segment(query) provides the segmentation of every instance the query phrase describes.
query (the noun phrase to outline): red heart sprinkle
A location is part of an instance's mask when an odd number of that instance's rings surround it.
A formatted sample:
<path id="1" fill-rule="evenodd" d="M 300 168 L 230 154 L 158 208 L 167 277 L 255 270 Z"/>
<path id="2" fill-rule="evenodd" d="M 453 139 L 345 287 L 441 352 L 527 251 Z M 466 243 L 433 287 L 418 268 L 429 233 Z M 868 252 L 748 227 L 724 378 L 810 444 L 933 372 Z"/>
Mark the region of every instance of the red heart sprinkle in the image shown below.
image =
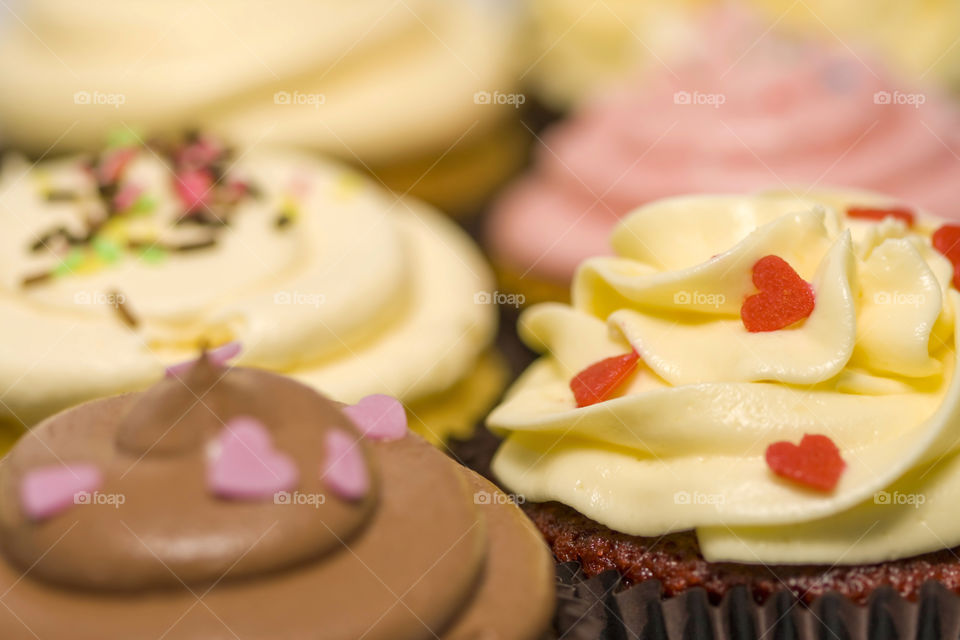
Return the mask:
<path id="1" fill-rule="evenodd" d="M 776 442 L 768 446 L 765 456 L 768 466 L 777 475 L 821 491 L 830 491 L 835 488 L 846 466 L 837 447 L 829 437 L 822 435 L 814 435 L 804 434 L 799 446 L 787 441 Z"/>
<path id="2" fill-rule="evenodd" d="M 814 309 L 815 299 L 812 286 L 802 279 L 786 261 L 775 255 L 769 255 L 760 259 L 753 267 L 752 281 L 760 292 L 746 298 L 741 308 L 741 318 L 746 329 L 750 332 L 765 332 L 783 329 L 810 316 Z"/>
<path id="3" fill-rule="evenodd" d="M 911 208 L 903 207 L 892 207 L 888 208 L 870 207 L 849 207 L 846 212 L 848 217 L 868 220 L 881 221 L 888 217 L 892 217 L 902 221 L 908 226 L 913 226 L 915 219 L 915 215 Z"/>
<path id="4" fill-rule="evenodd" d="M 948 224 L 942 226 L 933 233 L 931 240 L 934 248 L 953 262 L 960 258 L 960 226 L 956 225 Z"/>
<path id="5" fill-rule="evenodd" d="M 578 409 L 609 399 L 620 385 L 625 381 L 636 368 L 640 357 L 635 350 L 629 353 L 604 359 L 589 366 L 577 374 L 570 382 L 570 387 L 574 394 Z"/>
<path id="6" fill-rule="evenodd" d="M 960 226 L 948 224 L 942 226 L 933 234 L 931 239 L 933 247 L 942 254 L 949 259 L 954 266 L 954 276 L 953 281 L 954 287 L 960 289 Z"/>

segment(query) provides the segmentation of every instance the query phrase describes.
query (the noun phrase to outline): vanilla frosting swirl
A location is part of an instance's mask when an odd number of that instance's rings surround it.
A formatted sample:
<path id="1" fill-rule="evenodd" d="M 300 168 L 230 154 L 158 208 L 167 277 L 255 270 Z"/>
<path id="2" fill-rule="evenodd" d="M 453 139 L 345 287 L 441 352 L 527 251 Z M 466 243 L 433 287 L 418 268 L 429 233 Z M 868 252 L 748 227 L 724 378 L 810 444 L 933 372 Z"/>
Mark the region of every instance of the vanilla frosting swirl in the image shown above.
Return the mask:
<path id="1" fill-rule="evenodd" d="M 521 337 L 543 354 L 490 416 L 490 427 L 507 435 L 493 468 L 507 486 L 535 500 L 557 500 L 614 529 L 640 536 L 695 528 L 705 557 L 715 561 L 861 563 L 908 556 L 960 544 L 960 525 L 950 518 L 949 492 L 960 489 L 960 431 L 960 381 L 956 375 L 955 313 L 960 296 L 951 284 L 954 266 L 931 245 L 930 236 L 943 222 L 921 214 L 911 227 L 891 217 L 879 222 L 847 217 L 848 206 L 888 206 L 894 201 L 864 192 L 821 192 L 803 200 L 781 191 L 751 196 L 695 196 L 667 199 L 637 209 L 616 228 L 612 240 L 616 256 L 588 259 L 576 273 L 571 305 L 545 304 L 529 309 L 520 320 Z M 756 289 L 750 276 L 754 263 L 768 254 L 783 258 L 815 291 L 815 309 L 800 325 L 773 332 L 749 333 L 740 318 L 741 305 Z M 836 488 L 827 493 L 809 490 L 774 475 L 763 458 L 766 447 L 775 441 L 799 442 L 805 434 L 823 434 L 835 441 L 847 466 Z M 578 409 L 568 383 L 579 371 L 605 358 L 632 350 L 640 354 L 640 369 L 618 397 Z M 926 496 L 924 501 L 900 499 L 906 494 Z"/>
<path id="2" fill-rule="evenodd" d="M 266 143 L 317 149 L 351 161 L 380 165 L 446 150 L 468 132 L 485 133 L 517 111 L 509 105 L 482 104 L 473 99 L 477 90 L 508 90 L 515 85 L 517 12 L 491 3 L 412 0 L 399 4 L 383 0 L 366 0 L 347 3 L 286 0 L 275 6 L 214 0 L 201 5 L 185 0 L 135 6 L 121 0 L 111 0 L 81 7 L 62 0 L 38 0 L 13 6 L 0 39 L 0 118 L 6 143 L 39 155 L 55 144 L 58 149 L 95 149 L 108 128 L 126 125 L 170 133 L 191 125 L 212 129 L 250 147 Z"/>
<path id="3" fill-rule="evenodd" d="M 112 190 L 136 189 L 150 210 L 129 210 L 102 220 L 116 205 L 104 202 L 86 158 L 69 158 L 30 167 L 15 158 L 8 159 L 0 180 L 0 324 L 9 338 L 0 349 L 0 388 L 4 389 L 2 413 L 27 424 L 77 401 L 143 387 L 161 377 L 165 366 L 190 358 L 198 349 L 237 340 L 244 346 L 237 363 L 285 372 L 343 401 L 352 402 L 372 393 L 387 393 L 409 403 L 441 393 L 466 376 L 490 343 L 496 319 L 492 306 L 475 304 L 475 294 L 490 289 L 490 275 L 480 253 L 464 234 L 435 211 L 415 201 L 395 198 L 343 167 L 283 151 L 257 150 L 230 159 L 223 185 L 235 180 L 250 192 L 226 216 L 211 203 L 213 222 L 185 224 L 183 197 L 168 159 L 152 147 L 137 147 Z M 90 242 L 51 237 L 51 228 L 72 237 L 92 233 Z M 27 285 L 38 274 L 50 277 Z"/>
<path id="4" fill-rule="evenodd" d="M 617 84 L 584 104 L 571 117 L 546 132 L 532 171 L 507 191 L 494 210 L 489 231 L 493 253 L 515 271 L 567 283 L 580 262 L 593 255 L 609 253 L 608 237 L 619 218 L 641 204 L 680 194 L 734 192 L 774 188 L 849 186 L 880 191 L 948 218 L 956 215 L 954 186 L 960 173 L 960 160 L 954 151 L 960 144 L 960 111 L 934 89 L 906 84 L 868 56 L 819 42 L 781 40 L 736 13 L 701 27 L 692 55 Z"/>

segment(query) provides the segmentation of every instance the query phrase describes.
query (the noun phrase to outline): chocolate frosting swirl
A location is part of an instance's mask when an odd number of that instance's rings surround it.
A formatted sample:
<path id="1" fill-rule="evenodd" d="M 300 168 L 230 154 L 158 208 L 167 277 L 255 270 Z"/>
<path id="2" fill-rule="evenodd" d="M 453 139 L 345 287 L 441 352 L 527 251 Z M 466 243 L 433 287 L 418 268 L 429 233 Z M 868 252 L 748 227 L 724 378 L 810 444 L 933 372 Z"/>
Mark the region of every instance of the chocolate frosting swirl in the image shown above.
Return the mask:
<path id="1" fill-rule="evenodd" d="M 306 638 L 468 638 L 489 632 L 500 638 L 536 638 L 544 631 L 552 609 L 552 561 L 544 546 L 517 508 L 493 487 L 475 478 L 412 433 L 390 442 L 365 438 L 338 405 L 290 379 L 255 369 L 223 369 L 202 356 L 184 375 L 168 377 L 147 391 L 87 403 L 49 419 L 19 443 L 0 467 L 0 590 L 7 592 L 0 618 L 0 638 L 133 638 Z M 295 492 L 324 497 L 320 501 L 283 503 L 271 498 L 222 497 L 210 488 L 209 469 L 220 450 L 225 425 L 237 417 L 253 418 L 266 426 L 275 451 L 290 458 L 298 473 Z M 36 470 L 83 464 L 97 467 L 102 477 L 97 493 L 123 497 L 119 504 L 74 504 L 41 519 L 24 506 L 23 485 Z M 333 431 L 348 433 L 371 480 L 362 496 L 343 497 L 323 474 Z"/>

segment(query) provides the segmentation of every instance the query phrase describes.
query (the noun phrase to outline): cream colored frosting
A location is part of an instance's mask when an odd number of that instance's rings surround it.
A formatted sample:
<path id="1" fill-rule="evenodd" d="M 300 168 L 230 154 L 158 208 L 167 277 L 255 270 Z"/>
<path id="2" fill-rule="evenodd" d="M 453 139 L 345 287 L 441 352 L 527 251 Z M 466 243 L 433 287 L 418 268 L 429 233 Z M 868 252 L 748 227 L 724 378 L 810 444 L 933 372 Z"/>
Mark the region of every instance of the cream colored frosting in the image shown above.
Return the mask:
<path id="1" fill-rule="evenodd" d="M 70 272 L 33 286 L 22 286 L 23 278 L 55 268 L 64 257 L 53 245 L 31 253 L 30 246 L 51 227 L 75 228 L 101 202 L 91 192 L 90 178 L 75 158 L 30 167 L 18 160 L 8 161 L 0 178 L 0 325 L 6 338 L 0 348 L 0 410 L 28 424 L 61 408 L 89 398 L 145 386 L 162 375 L 165 365 L 192 358 L 198 348 L 238 340 L 244 345 L 237 363 L 284 372 L 346 403 L 372 393 L 389 393 L 408 403 L 443 392 L 470 373 L 480 354 L 489 346 L 495 326 L 494 307 L 475 303 L 476 292 L 489 290 L 492 277 L 476 246 L 452 223 L 417 201 L 397 199 L 344 168 L 282 151 L 263 150 L 242 155 L 229 170 L 260 190 L 260 195 L 240 201 L 214 247 L 168 254 L 150 262 L 127 250 L 112 265 L 75 264 Z M 124 240 L 139 239 L 148 244 L 184 230 L 171 224 L 182 209 L 173 192 L 168 167 L 155 154 L 143 149 L 125 172 L 121 184 L 136 184 L 158 204 L 152 214 L 115 217 L 103 234 Z M 73 190 L 80 199 L 69 202 L 48 201 L 45 190 Z M 290 227 L 276 228 L 277 214 L 286 207 L 296 212 Z M 138 321 L 133 329 L 121 321 L 117 301 Z"/>
<path id="2" fill-rule="evenodd" d="M 812 0 L 801 2 L 790 0 L 747 0 L 737 3 L 720 3 L 703 0 L 684 0 L 669 3 L 646 0 L 606 0 L 597 4 L 572 0 L 532 0 L 528 3 L 532 30 L 533 61 L 527 74 L 535 83 L 543 99 L 559 109 L 574 106 L 603 88 L 640 71 L 673 72 L 677 63 L 693 52 L 721 59 L 726 55 L 716 37 L 731 13 L 755 13 L 759 29 L 736 43 L 747 51 L 769 39 L 784 34 L 808 39 L 812 36 L 857 52 L 861 63 L 875 75 L 883 72 L 870 59 L 877 57 L 911 79 L 938 79 L 955 86 L 960 76 L 960 49 L 955 44 L 960 5 L 952 0 L 926 0 L 922 2 L 904 2 L 897 0 Z M 728 61 L 731 69 L 738 64 L 740 51 Z"/>
<path id="3" fill-rule="evenodd" d="M 804 199 L 773 192 L 752 196 L 698 196 L 667 199 L 640 208 L 618 225 L 612 240 L 616 255 L 586 260 L 575 277 L 571 305 L 545 304 L 529 309 L 520 320 L 521 337 L 545 355 L 526 372 L 489 419 L 490 427 L 508 436 L 493 465 L 505 485 L 533 500 L 557 500 L 612 528 L 636 536 L 695 529 L 706 560 L 787 563 L 865 563 L 912 555 L 960 544 L 960 524 L 952 516 L 951 491 L 960 490 L 960 431 L 960 380 L 956 375 L 955 314 L 960 295 L 952 286 L 953 266 L 931 246 L 930 236 L 942 222 L 921 214 L 912 229 L 891 217 L 879 223 L 845 217 L 846 206 L 891 203 L 878 195 L 854 192 L 819 193 Z M 740 305 L 755 291 L 750 270 L 762 256 L 783 257 L 816 291 L 814 312 L 798 326 L 772 332 L 748 333 L 740 318 Z M 847 466 L 834 491 L 817 492 L 774 475 L 763 458 L 767 446 L 777 441 L 799 442 L 805 433 L 828 435 L 838 447 Z M 604 358 L 630 351 L 640 354 L 641 366 L 619 397 L 578 409 L 568 383 L 579 371 Z"/>
<path id="4" fill-rule="evenodd" d="M 477 91 L 511 92 L 518 75 L 519 56 L 515 53 L 516 17 L 506 6 L 474 1 L 453 3 L 440 0 L 366 0 L 355 2 L 288 0 L 273 3 L 175 0 L 159 3 L 109 1 L 79 4 L 63 0 L 35 0 L 17 5 L 0 42 L 0 119 L 12 144 L 39 153 L 55 143 L 61 148 L 96 148 L 110 126 L 133 125 L 153 132 L 193 125 L 217 130 L 244 144 L 269 143 L 304 146 L 373 164 L 447 148 L 467 133 L 481 131 L 515 111 L 512 105 L 481 104 L 473 99 Z M 77 91 L 91 98 L 88 103 L 74 101 Z M 277 93 L 289 97 L 286 103 L 274 100 Z"/>

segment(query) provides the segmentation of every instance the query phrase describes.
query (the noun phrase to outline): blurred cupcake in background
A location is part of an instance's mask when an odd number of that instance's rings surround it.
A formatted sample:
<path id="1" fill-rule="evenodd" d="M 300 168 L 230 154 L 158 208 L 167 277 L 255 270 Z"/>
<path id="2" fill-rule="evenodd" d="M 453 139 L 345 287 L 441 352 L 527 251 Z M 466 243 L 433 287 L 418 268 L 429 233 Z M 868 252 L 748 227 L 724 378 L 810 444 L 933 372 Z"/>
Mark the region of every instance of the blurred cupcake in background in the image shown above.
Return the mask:
<path id="1" fill-rule="evenodd" d="M 949 0 L 914 2 L 855 0 L 844 2 L 825 0 L 794 2 L 787 0 L 747 0 L 715 2 L 708 0 L 682 0 L 678 2 L 614 0 L 590 3 L 573 0 L 528 0 L 527 7 L 531 29 L 531 65 L 525 75 L 541 100 L 558 110 L 568 110 L 611 84 L 642 71 L 655 71 L 677 54 L 699 46 L 702 36 L 693 25 L 704 15 L 715 11 L 718 4 L 727 9 L 754 10 L 765 20 L 761 31 L 772 30 L 817 37 L 830 45 L 870 51 L 900 73 L 910 78 L 945 82 L 955 87 L 960 81 L 960 47 L 956 46 L 956 26 L 960 20 L 960 4 Z"/>
<path id="2" fill-rule="evenodd" d="M 800 196 L 809 188 L 842 185 L 881 191 L 949 218 L 960 216 L 954 197 L 960 173 L 960 119 L 954 106 L 929 89 L 912 87 L 874 63 L 843 48 L 824 47 L 819 42 L 784 40 L 762 32 L 761 25 L 742 12 L 721 11 L 703 24 L 698 53 L 592 100 L 570 118 L 546 131 L 531 171 L 506 190 L 494 207 L 486 230 L 490 251 L 507 287 L 524 292 L 528 299 L 566 298 L 566 288 L 578 264 L 588 256 L 611 253 L 607 237 L 620 217 L 638 205 L 670 195 L 770 188 L 795 189 Z"/>
<path id="3" fill-rule="evenodd" d="M 449 433 L 467 434 L 500 392 L 503 369 L 491 346 L 496 323 L 495 307 L 483 303 L 493 279 L 478 249 L 454 223 L 426 204 L 393 196 L 350 169 L 303 154 L 263 148 L 237 154 L 210 135 L 199 135 L 182 140 L 144 143 L 124 138 L 100 153 L 29 165 L 20 157 L 8 157 L 0 177 L 0 326 L 9 339 L 0 348 L 1 419 L 22 429 L 59 410 L 85 400 L 144 387 L 164 376 L 165 368 L 210 347 L 218 358 L 287 374 L 345 403 L 380 392 L 399 397 L 410 410 L 412 427 L 437 444 Z"/>
<path id="4" fill-rule="evenodd" d="M 577 0 L 527 0 L 526 5 L 529 16 L 530 36 L 529 42 L 531 63 L 524 75 L 543 103 L 558 111 L 565 111 L 604 87 L 632 74 L 639 68 L 656 68 L 662 60 L 674 57 L 689 45 L 691 21 L 695 7 L 706 4 L 706 0 L 684 0 L 669 3 L 656 0 L 607 0 L 603 2 L 581 2 Z"/>
<path id="5" fill-rule="evenodd" d="M 11 146 L 38 155 L 48 150 L 94 150 L 108 129 L 122 124 L 152 132 L 170 132 L 193 126 L 216 131 L 244 147 L 273 143 L 330 153 L 378 175 L 390 188 L 423 197 L 445 209 L 460 212 L 472 209 L 522 161 L 525 143 L 516 108 L 523 99 L 515 90 L 521 58 L 516 51 L 517 13 L 501 4 L 420 0 L 398 3 L 375 0 L 348 3 L 289 0 L 268 5 L 219 1 L 198 4 L 184 0 L 143 5 L 111 0 L 81 7 L 61 0 L 38 0 L 16 6 L 18 20 L 7 19 L 0 47 L 0 119 Z"/>
<path id="6" fill-rule="evenodd" d="M 839 41 L 856 49 L 871 50 L 882 56 L 894 69 L 908 77 L 942 82 L 952 87 L 960 86 L 960 47 L 957 42 L 957 26 L 960 22 L 960 4 L 952 0 L 924 0 L 920 2 L 900 2 L 896 0 L 853 0 L 842 2 L 827 0 L 805 0 L 801 2 L 786 0 L 750 0 L 751 5 L 761 10 L 772 21 L 776 21 L 779 27 L 797 33 L 813 32 L 830 42 Z"/>

